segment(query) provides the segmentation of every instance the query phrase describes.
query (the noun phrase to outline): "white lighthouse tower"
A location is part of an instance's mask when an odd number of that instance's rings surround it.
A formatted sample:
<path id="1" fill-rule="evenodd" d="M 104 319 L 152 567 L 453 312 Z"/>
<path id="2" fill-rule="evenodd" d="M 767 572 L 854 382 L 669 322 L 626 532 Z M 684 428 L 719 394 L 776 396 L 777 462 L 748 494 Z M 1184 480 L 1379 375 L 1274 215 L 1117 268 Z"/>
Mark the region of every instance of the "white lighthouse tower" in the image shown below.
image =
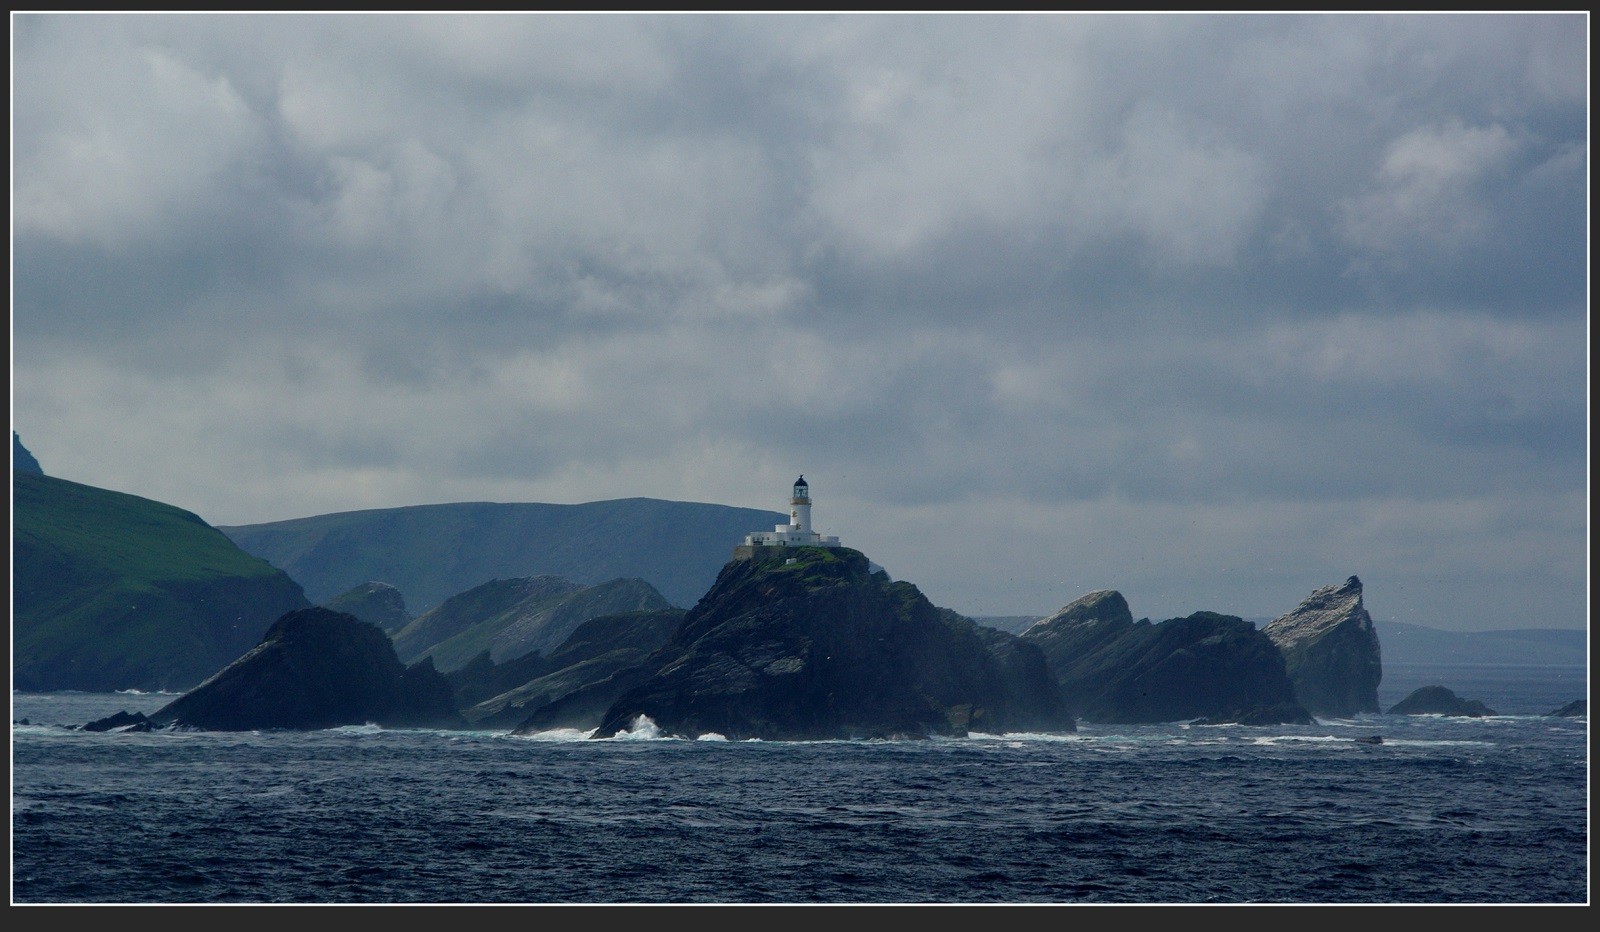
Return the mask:
<path id="1" fill-rule="evenodd" d="M 787 547 L 804 546 L 841 547 L 838 536 L 823 536 L 812 529 L 811 514 L 812 501 L 809 485 L 802 474 L 793 484 L 790 502 L 789 523 L 777 525 L 772 532 L 757 531 L 747 534 L 742 544 L 735 548 L 735 559 L 751 558 L 756 547 Z"/>
<path id="2" fill-rule="evenodd" d="M 794 530 L 801 532 L 809 532 L 811 528 L 809 487 L 802 473 L 793 485 L 791 504 L 791 525 Z"/>

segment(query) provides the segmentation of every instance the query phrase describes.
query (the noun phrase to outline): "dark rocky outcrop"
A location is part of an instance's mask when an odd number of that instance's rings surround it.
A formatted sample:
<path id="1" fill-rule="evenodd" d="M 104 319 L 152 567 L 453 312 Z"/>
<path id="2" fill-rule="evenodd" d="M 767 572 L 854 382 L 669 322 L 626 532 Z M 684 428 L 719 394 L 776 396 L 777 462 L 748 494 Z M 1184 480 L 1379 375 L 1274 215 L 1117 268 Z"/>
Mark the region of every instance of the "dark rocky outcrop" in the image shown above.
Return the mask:
<path id="1" fill-rule="evenodd" d="M 1447 716 L 1472 717 L 1492 716 L 1498 714 L 1480 701 L 1460 698 L 1452 690 L 1440 685 L 1431 685 L 1419 688 L 1388 710 L 1390 715 L 1412 715 L 1435 714 Z"/>
<path id="2" fill-rule="evenodd" d="M 577 690 L 536 711 L 515 730 L 525 733 L 551 727 L 595 727 L 595 737 L 610 737 L 646 715 L 664 734 L 777 740 L 962 735 L 972 732 L 1071 731 L 1076 725 L 1061 704 L 1038 648 L 931 604 L 913 584 L 891 581 L 857 550 L 802 547 L 727 563 L 706 595 L 686 615 L 670 641 L 644 661 Z"/>
<path id="3" fill-rule="evenodd" d="M 1587 716 L 1587 701 L 1579 698 L 1545 714 L 1554 717 L 1576 717 Z"/>
<path id="4" fill-rule="evenodd" d="M 110 716 L 90 722 L 82 726 L 82 730 L 93 732 L 123 731 L 134 732 L 148 732 L 154 728 L 153 722 L 142 713 L 133 713 L 123 710 Z"/>
<path id="5" fill-rule="evenodd" d="M 1200 717 L 1192 722 L 1198 725 L 1222 725 L 1227 724 L 1251 726 L 1269 726 L 1287 724 L 1310 724 L 1313 720 L 1305 709 L 1297 703 L 1291 702 L 1237 707 L 1231 711 L 1217 715 Z"/>
<path id="6" fill-rule="evenodd" d="M 1353 575 L 1341 585 L 1318 588 L 1293 611 L 1269 622 L 1263 630 L 1283 655 L 1289 677 L 1299 702 L 1314 714 L 1334 718 L 1381 711 L 1376 694 L 1382 675 L 1380 644 L 1371 618 L 1363 606 L 1361 581 Z"/>
<path id="7" fill-rule="evenodd" d="M 369 581 L 350 589 L 322 604 L 324 608 L 349 614 L 391 633 L 402 629 L 413 620 L 406 607 L 402 593 L 392 585 L 377 581 Z"/>
<path id="8" fill-rule="evenodd" d="M 43 475 L 43 470 L 36 458 L 21 444 L 19 435 L 13 429 L 13 443 L 12 466 L 13 474 L 20 473 L 25 473 Z"/>
<path id="9" fill-rule="evenodd" d="M 1125 599 L 1113 589 L 1089 593 L 1027 629 L 1021 638 L 1041 648 L 1070 711 L 1082 720 L 1129 724 L 1199 720 L 1207 723 L 1270 724 L 1310 723 L 1312 718 L 1296 698 L 1280 652 L 1266 635 L 1241 618 L 1206 612 L 1153 624 L 1146 619 L 1134 622 Z"/>
<path id="10" fill-rule="evenodd" d="M 350 615 L 315 606 L 285 614 L 271 626 L 259 644 L 207 680 L 149 716 L 151 723 L 224 731 L 267 729 L 309 730 L 369 723 L 393 727 L 451 727 L 463 724 L 453 702 L 450 685 L 426 660 L 408 668 L 400 663 L 385 632 Z"/>

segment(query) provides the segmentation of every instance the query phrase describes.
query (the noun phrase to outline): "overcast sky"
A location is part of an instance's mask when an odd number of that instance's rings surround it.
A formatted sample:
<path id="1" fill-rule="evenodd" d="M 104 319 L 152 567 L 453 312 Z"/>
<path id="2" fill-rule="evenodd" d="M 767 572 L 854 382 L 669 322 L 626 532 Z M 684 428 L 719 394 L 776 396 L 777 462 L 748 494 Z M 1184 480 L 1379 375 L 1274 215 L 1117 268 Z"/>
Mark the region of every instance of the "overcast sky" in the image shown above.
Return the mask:
<path id="1" fill-rule="evenodd" d="M 1588 615 L 1588 14 L 1533 15 L 769 16 L 12 15 L 12 425 L 47 474 L 176 504 L 219 526 L 438 501 L 583 502 L 637 496 L 783 510 L 797 473 L 812 485 L 815 523 L 949 608 L 975 615 L 1045 614 L 1096 588 L 1121 590 L 1137 616 L 1284 614 L 1316 588 L 1360 575 L 1373 617 L 1461 630 L 1586 626 Z"/>

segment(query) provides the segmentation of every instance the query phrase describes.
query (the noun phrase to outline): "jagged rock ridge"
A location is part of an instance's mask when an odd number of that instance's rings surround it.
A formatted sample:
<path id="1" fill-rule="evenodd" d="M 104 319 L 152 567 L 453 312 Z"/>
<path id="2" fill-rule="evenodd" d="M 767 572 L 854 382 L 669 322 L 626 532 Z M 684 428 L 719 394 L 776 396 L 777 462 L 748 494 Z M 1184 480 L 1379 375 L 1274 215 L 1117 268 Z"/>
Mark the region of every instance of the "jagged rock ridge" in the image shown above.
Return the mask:
<path id="1" fill-rule="evenodd" d="M 1098 590 L 1084 596 L 1027 629 L 1021 638 L 1041 648 L 1071 713 L 1086 721 L 1129 724 L 1198 720 L 1258 725 L 1311 722 L 1310 714 L 1296 699 L 1281 654 L 1269 638 L 1241 618 L 1205 612 L 1152 624 L 1147 618 L 1134 622 L 1125 598 L 1114 590 Z"/>
<path id="2" fill-rule="evenodd" d="M 1362 583 L 1352 575 L 1341 585 L 1318 588 L 1294 610 L 1269 622 L 1263 630 L 1281 652 L 1298 701 L 1314 714 L 1341 718 L 1380 711 L 1376 692 L 1382 676 L 1381 649 L 1372 620 L 1364 607 Z"/>

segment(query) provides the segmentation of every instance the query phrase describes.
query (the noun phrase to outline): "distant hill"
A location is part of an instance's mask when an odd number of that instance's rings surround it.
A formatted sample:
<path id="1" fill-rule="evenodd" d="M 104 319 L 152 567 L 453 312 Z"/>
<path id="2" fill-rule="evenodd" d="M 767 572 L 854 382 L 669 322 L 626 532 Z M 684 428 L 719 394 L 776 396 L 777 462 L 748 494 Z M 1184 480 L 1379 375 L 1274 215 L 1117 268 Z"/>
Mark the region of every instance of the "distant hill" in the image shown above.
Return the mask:
<path id="1" fill-rule="evenodd" d="M 280 615 L 309 605 L 299 585 L 278 569 L 245 552 L 194 514 L 164 503 L 37 474 L 18 473 L 13 476 L 13 687 L 27 691 L 183 690 L 196 685 L 255 645 Z"/>
<path id="2" fill-rule="evenodd" d="M 449 598 L 491 580 L 554 574 L 588 586 L 619 578 L 645 579 L 676 607 L 692 606 L 712 583 L 743 534 L 787 521 L 786 514 L 712 504 L 633 498 L 572 505 L 529 503 L 454 503 L 347 512 L 258 524 L 219 527 L 240 547 L 284 570 L 304 587 L 308 597 L 319 604 L 366 581 L 382 581 L 399 588 L 408 607 L 419 616 Z"/>
<path id="3" fill-rule="evenodd" d="M 1588 661 L 1587 631 L 1579 629 L 1517 629 L 1474 632 L 1449 632 L 1418 625 L 1389 621 L 1375 621 L 1384 663 L 1421 663 L 1559 665 L 1584 666 Z"/>
<path id="4" fill-rule="evenodd" d="M 560 577 L 546 575 L 512 580 L 494 580 L 452 597 L 392 634 L 397 654 L 407 665 L 429 656 L 440 671 L 448 673 L 465 666 L 483 652 L 493 664 L 503 664 L 537 650 L 548 655 L 586 621 L 600 616 L 640 611 L 658 611 L 670 608 L 663 596 L 647 582 L 637 579 L 618 579 L 587 587 Z"/>

